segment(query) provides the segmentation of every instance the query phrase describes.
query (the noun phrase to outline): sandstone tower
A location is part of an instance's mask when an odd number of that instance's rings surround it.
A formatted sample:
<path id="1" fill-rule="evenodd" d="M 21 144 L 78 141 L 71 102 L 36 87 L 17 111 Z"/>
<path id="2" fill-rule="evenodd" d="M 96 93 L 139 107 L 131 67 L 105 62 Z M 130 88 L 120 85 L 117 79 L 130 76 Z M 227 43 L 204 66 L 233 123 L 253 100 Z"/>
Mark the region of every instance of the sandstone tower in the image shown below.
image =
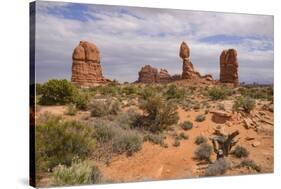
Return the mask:
<path id="1" fill-rule="evenodd" d="M 238 76 L 238 66 L 237 55 L 237 51 L 234 49 L 230 49 L 226 50 L 223 50 L 220 56 L 220 82 L 225 83 L 232 83 L 236 85 L 240 84 L 239 83 Z"/>
<path id="2" fill-rule="evenodd" d="M 100 53 L 98 48 L 93 44 L 86 41 L 80 41 L 79 45 L 74 49 L 72 56 L 73 63 L 72 64 L 72 72 L 71 81 L 78 86 L 83 87 L 91 87 L 108 82 L 108 80 L 103 77 L 102 70 L 100 62 Z"/>

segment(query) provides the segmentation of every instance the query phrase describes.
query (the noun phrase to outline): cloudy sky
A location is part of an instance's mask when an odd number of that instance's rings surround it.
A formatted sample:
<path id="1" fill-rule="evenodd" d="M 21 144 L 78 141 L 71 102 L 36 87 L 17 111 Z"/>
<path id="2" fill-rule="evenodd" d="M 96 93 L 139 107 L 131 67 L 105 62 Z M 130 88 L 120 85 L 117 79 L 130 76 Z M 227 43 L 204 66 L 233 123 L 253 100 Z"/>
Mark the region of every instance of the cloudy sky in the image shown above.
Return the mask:
<path id="1" fill-rule="evenodd" d="M 80 40 L 86 40 L 97 45 L 101 53 L 101 60 L 104 76 L 110 79 L 116 79 L 123 82 L 127 81 L 131 82 L 137 80 L 138 72 L 142 66 L 149 64 L 159 69 L 164 68 L 172 74 L 181 74 L 182 62 L 178 55 L 181 42 L 186 40 L 191 50 L 191 60 L 196 70 L 203 74 L 211 73 L 217 80 L 219 76 L 219 57 L 222 49 L 234 48 L 238 51 L 239 71 L 239 78 L 241 82 L 273 83 L 273 16 L 237 14 L 182 10 L 128 7 L 65 3 L 60 3 L 37 1 L 36 14 L 36 76 L 37 82 L 43 82 L 53 78 L 65 78 L 70 80 L 71 75 L 72 51 L 78 45 Z"/>

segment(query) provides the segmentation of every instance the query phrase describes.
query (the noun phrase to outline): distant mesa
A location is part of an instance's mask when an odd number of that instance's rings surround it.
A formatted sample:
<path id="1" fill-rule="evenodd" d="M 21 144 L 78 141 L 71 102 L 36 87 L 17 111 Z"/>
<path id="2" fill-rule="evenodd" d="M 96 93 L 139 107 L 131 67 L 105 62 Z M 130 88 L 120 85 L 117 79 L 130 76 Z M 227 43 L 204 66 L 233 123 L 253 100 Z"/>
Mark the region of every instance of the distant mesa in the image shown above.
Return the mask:
<path id="1" fill-rule="evenodd" d="M 142 83 L 166 83 L 171 81 L 172 79 L 171 75 L 170 75 L 166 69 L 160 69 L 160 72 L 158 72 L 158 69 L 153 67 L 149 65 L 145 65 L 144 68 L 143 66 L 139 72 L 139 77 L 137 82 Z"/>
<path id="2" fill-rule="evenodd" d="M 100 62 L 100 53 L 98 48 L 93 44 L 86 41 L 80 41 L 79 45 L 74 49 L 72 56 L 73 63 L 72 64 L 72 72 L 71 81 L 76 85 L 82 87 L 91 87 L 95 86 L 99 84 L 104 84 L 108 82 L 109 82 L 109 80 L 104 78 Z"/>
<path id="3" fill-rule="evenodd" d="M 223 50 L 220 56 L 220 82 L 225 83 L 232 83 L 236 85 L 240 84 L 239 83 L 238 76 L 238 66 L 237 55 L 237 51 L 234 49 L 230 49 L 226 50 Z"/>

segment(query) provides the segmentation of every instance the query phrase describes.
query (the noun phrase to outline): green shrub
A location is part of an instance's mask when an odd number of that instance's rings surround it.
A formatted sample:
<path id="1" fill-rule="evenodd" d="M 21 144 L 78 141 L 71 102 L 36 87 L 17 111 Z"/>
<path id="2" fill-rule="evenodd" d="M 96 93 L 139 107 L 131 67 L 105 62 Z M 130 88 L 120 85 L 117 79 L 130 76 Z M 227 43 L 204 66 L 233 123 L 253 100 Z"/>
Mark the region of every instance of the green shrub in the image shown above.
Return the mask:
<path id="1" fill-rule="evenodd" d="M 112 149 L 114 153 L 123 154 L 121 153 L 127 152 L 127 155 L 131 155 L 141 149 L 143 141 L 143 137 L 136 131 L 132 130 L 124 129 L 118 126 L 118 123 L 109 121 L 99 120 L 94 123 L 94 131 L 95 129 L 94 135 L 97 140 L 100 144 L 112 145 Z"/>
<path id="2" fill-rule="evenodd" d="M 91 116 L 96 117 L 102 117 L 108 115 L 117 115 L 120 110 L 120 102 L 116 100 L 112 100 L 108 99 L 104 101 L 102 100 L 96 100 L 91 103 Z"/>
<path id="3" fill-rule="evenodd" d="M 252 99 L 248 97 L 240 97 L 236 99 L 233 105 L 233 110 L 238 111 L 241 109 L 247 113 L 249 113 L 254 109 L 256 104 L 254 99 Z"/>
<path id="4" fill-rule="evenodd" d="M 247 157 L 248 157 L 249 153 L 249 151 L 245 148 L 243 146 L 237 145 L 234 150 L 233 153 L 234 156 L 238 158 Z"/>
<path id="5" fill-rule="evenodd" d="M 92 128 L 77 121 L 65 121 L 58 117 L 49 115 L 44 118 L 38 121 L 36 127 L 36 143 L 35 141 L 36 148 L 36 163 L 39 172 L 43 170 L 51 169 L 59 164 L 64 164 L 68 166 L 70 165 L 73 158 L 78 156 L 82 159 L 85 159 L 95 149 L 96 141 L 93 137 L 93 130 Z"/>
<path id="6" fill-rule="evenodd" d="M 261 167 L 258 165 L 252 160 L 246 159 L 247 160 L 242 160 L 242 162 L 237 166 L 240 167 L 245 167 L 250 168 L 258 172 L 261 172 Z"/>
<path id="7" fill-rule="evenodd" d="M 140 95 L 141 99 L 146 100 L 150 98 L 152 96 L 157 96 L 155 95 L 159 93 L 159 91 L 155 90 L 157 89 L 153 87 L 150 85 L 146 85 L 140 93 Z"/>
<path id="8" fill-rule="evenodd" d="M 198 122 L 203 122 L 204 121 L 206 116 L 202 114 L 195 117 L 197 118 L 195 120 Z"/>
<path id="9" fill-rule="evenodd" d="M 189 138 L 188 135 L 187 135 L 183 132 L 182 131 L 179 135 L 180 139 L 188 140 L 187 139 Z"/>
<path id="10" fill-rule="evenodd" d="M 80 94 L 75 95 L 74 98 L 74 102 L 73 102 L 76 106 L 78 109 L 83 110 L 87 110 L 88 108 L 89 101 L 88 96 L 78 93 Z"/>
<path id="11" fill-rule="evenodd" d="M 144 112 L 144 116 L 140 117 L 137 124 L 142 126 L 147 129 L 151 130 L 152 132 L 161 131 L 178 122 L 179 118 L 177 111 L 177 106 L 173 103 L 169 101 L 168 102 L 164 102 L 163 98 L 160 96 L 150 96 L 152 97 L 148 97 L 148 99 L 143 101 L 140 106 L 140 107 Z"/>
<path id="12" fill-rule="evenodd" d="M 59 104 L 63 105 L 69 103 L 74 102 L 74 99 L 78 92 L 77 88 L 65 79 L 64 80 L 60 80 L 52 79 L 54 80 L 50 80 L 42 85 L 42 87 L 41 91 L 42 95 L 40 99 L 39 103 L 43 105 L 54 105 Z"/>
<path id="13" fill-rule="evenodd" d="M 203 143 L 199 145 L 195 152 L 195 158 L 199 160 L 205 160 L 209 161 L 210 159 L 210 157 L 212 153 L 212 146 L 206 143 Z"/>
<path id="14" fill-rule="evenodd" d="M 120 93 L 123 93 L 127 95 L 137 95 L 139 92 L 138 88 L 134 85 L 132 83 L 131 85 L 127 85 L 122 88 L 122 92 Z"/>
<path id="15" fill-rule="evenodd" d="M 215 87 L 208 90 L 208 96 L 213 100 L 222 100 L 226 98 L 230 93 L 230 91 L 225 88 L 219 88 Z"/>
<path id="16" fill-rule="evenodd" d="M 132 128 L 135 124 L 139 116 L 140 116 L 138 112 L 137 112 L 133 109 L 129 109 L 125 112 L 122 112 L 118 114 L 118 115 L 115 119 L 115 120 L 118 124 L 121 127 L 125 129 L 127 129 Z"/>
<path id="17" fill-rule="evenodd" d="M 222 158 L 217 160 L 214 163 L 209 165 L 205 172 L 205 176 L 215 176 L 224 174 L 226 171 L 230 166 L 230 164 L 226 159 Z"/>
<path id="18" fill-rule="evenodd" d="M 185 130 L 189 130 L 193 128 L 193 123 L 189 121 L 184 121 L 181 125 L 182 129 Z"/>
<path id="19" fill-rule="evenodd" d="M 114 137 L 113 146 L 113 152 L 121 154 L 125 152 L 130 156 L 134 153 L 140 150 L 142 146 L 143 140 L 143 139 L 140 134 L 139 135 L 136 131 L 130 130 L 126 131 L 125 131 L 119 134 L 118 136 Z"/>
<path id="20" fill-rule="evenodd" d="M 249 97 L 255 99 L 264 99 L 271 100 L 273 99 L 273 95 L 274 91 L 272 90 L 274 90 L 272 86 L 268 87 L 243 87 L 239 88 L 239 93 L 245 97 Z"/>
<path id="21" fill-rule="evenodd" d="M 195 144 L 199 145 L 203 143 L 206 143 L 207 142 L 207 138 L 206 138 L 203 136 L 197 136 L 195 140 Z"/>
<path id="22" fill-rule="evenodd" d="M 94 136 L 100 144 L 101 143 L 105 143 L 109 141 L 112 141 L 114 137 L 119 135 L 122 131 L 123 130 L 119 127 L 115 125 L 114 126 L 112 122 L 101 120 L 97 120 L 94 124 Z"/>
<path id="23" fill-rule="evenodd" d="M 144 137 L 144 141 L 148 141 L 154 143 L 154 144 L 158 144 L 162 146 L 166 145 L 165 144 L 164 141 L 165 137 L 162 135 L 158 134 L 154 134 L 148 133 L 150 134 L 146 134 Z"/>
<path id="24" fill-rule="evenodd" d="M 59 165 L 54 168 L 53 176 L 54 174 L 54 181 L 55 185 L 61 185 L 59 186 L 65 185 L 69 185 L 88 184 L 99 183 L 101 179 L 101 173 L 99 169 L 95 166 L 91 168 L 86 161 L 82 161 L 78 159 L 74 159 L 76 160 L 73 160 L 71 165 L 72 166 L 68 167 L 64 165 Z"/>
<path id="25" fill-rule="evenodd" d="M 186 95 L 185 90 L 173 84 L 174 85 L 169 85 L 167 90 L 164 95 L 166 95 L 164 96 L 168 99 L 167 100 L 173 99 L 178 100 L 182 100 Z"/>
<path id="26" fill-rule="evenodd" d="M 42 95 L 42 84 L 38 83 L 37 82 L 35 86 L 36 90 L 36 95 Z"/>
<path id="27" fill-rule="evenodd" d="M 71 115 L 72 116 L 76 115 L 78 110 L 77 109 L 75 105 L 73 104 L 69 104 L 67 107 L 66 115 Z"/>

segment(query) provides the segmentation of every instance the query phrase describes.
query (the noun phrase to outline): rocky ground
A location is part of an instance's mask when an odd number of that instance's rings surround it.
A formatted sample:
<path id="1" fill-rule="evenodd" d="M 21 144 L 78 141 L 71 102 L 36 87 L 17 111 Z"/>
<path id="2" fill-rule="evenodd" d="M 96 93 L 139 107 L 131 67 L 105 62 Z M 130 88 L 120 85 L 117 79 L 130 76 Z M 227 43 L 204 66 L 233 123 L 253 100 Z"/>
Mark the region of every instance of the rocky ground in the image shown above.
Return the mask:
<path id="1" fill-rule="evenodd" d="M 193 107 L 178 106 L 177 110 L 179 117 L 178 124 L 173 125 L 171 129 L 163 131 L 166 147 L 146 141 L 143 144 L 141 149 L 130 156 L 123 154 L 113 154 L 110 163 L 94 158 L 90 158 L 90 163 L 98 166 L 102 173 L 104 179 L 108 182 L 127 182 L 152 180 L 188 178 L 204 176 L 209 163 L 204 162 L 194 159 L 194 153 L 199 145 L 195 144 L 196 137 L 203 136 L 208 139 L 207 143 L 211 144 L 210 138 L 214 136 L 214 132 L 218 132 L 227 134 L 238 130 L 240 134 L 238 136 L 239 140 L 237 144 L 246 148 L 249 153 L 248 157 L 244 158 L 238 158 L 230 154 L 227 158 L 231 165 L 222 175 L 234 175 L 264 173 L 269 173 L 273 172 L 273 136 L 274 126 L 273 105 L 269 99 L 256 99 L 256 107 L 249 113 L 233 111 L 233 106 L 236 95 L 230 96 L 223 100 L 212 100 L 203 95 L 202 91 L 198 90 L 193 95 L 188 97 L 190 101 L 196 101 L 200 107 L 193 106 Z M 61 115 L 64 119 L 75 120 L 92 120 L 90 111 L 79 111 L 75 116 L 66 115 L 67 106 L 44 106 L 40 105 L 37 109 L 36 116 L 37 118 L 48 112 L 57 115 Z M 260 168 L 260 172 L 248 167 L 237 167 L 243 159 L 252 159 Z M 179 133 L 183 133 L 189 138 L 184 140 L 180 140 L 180 145 L 174 146 L 175 138 Z M 185 121 L 189 121 L 193 123 L 193 128 L 185 131 L 180 125 Z M 122 111 L 127 111 L 131 106 L 137 106 L 133 104 L 129 104 L 126 99 L 122 101 Z M 41 185 L 46 185 L 51 179 L 51 174 L 47 174 L 41 181 Z M 196 121 L 197 115 L 204 115 L 205 119 L 201 122 Z M 215 152 L 211 154 L 210 162 L 215 162 L 216 158 Z"/>

